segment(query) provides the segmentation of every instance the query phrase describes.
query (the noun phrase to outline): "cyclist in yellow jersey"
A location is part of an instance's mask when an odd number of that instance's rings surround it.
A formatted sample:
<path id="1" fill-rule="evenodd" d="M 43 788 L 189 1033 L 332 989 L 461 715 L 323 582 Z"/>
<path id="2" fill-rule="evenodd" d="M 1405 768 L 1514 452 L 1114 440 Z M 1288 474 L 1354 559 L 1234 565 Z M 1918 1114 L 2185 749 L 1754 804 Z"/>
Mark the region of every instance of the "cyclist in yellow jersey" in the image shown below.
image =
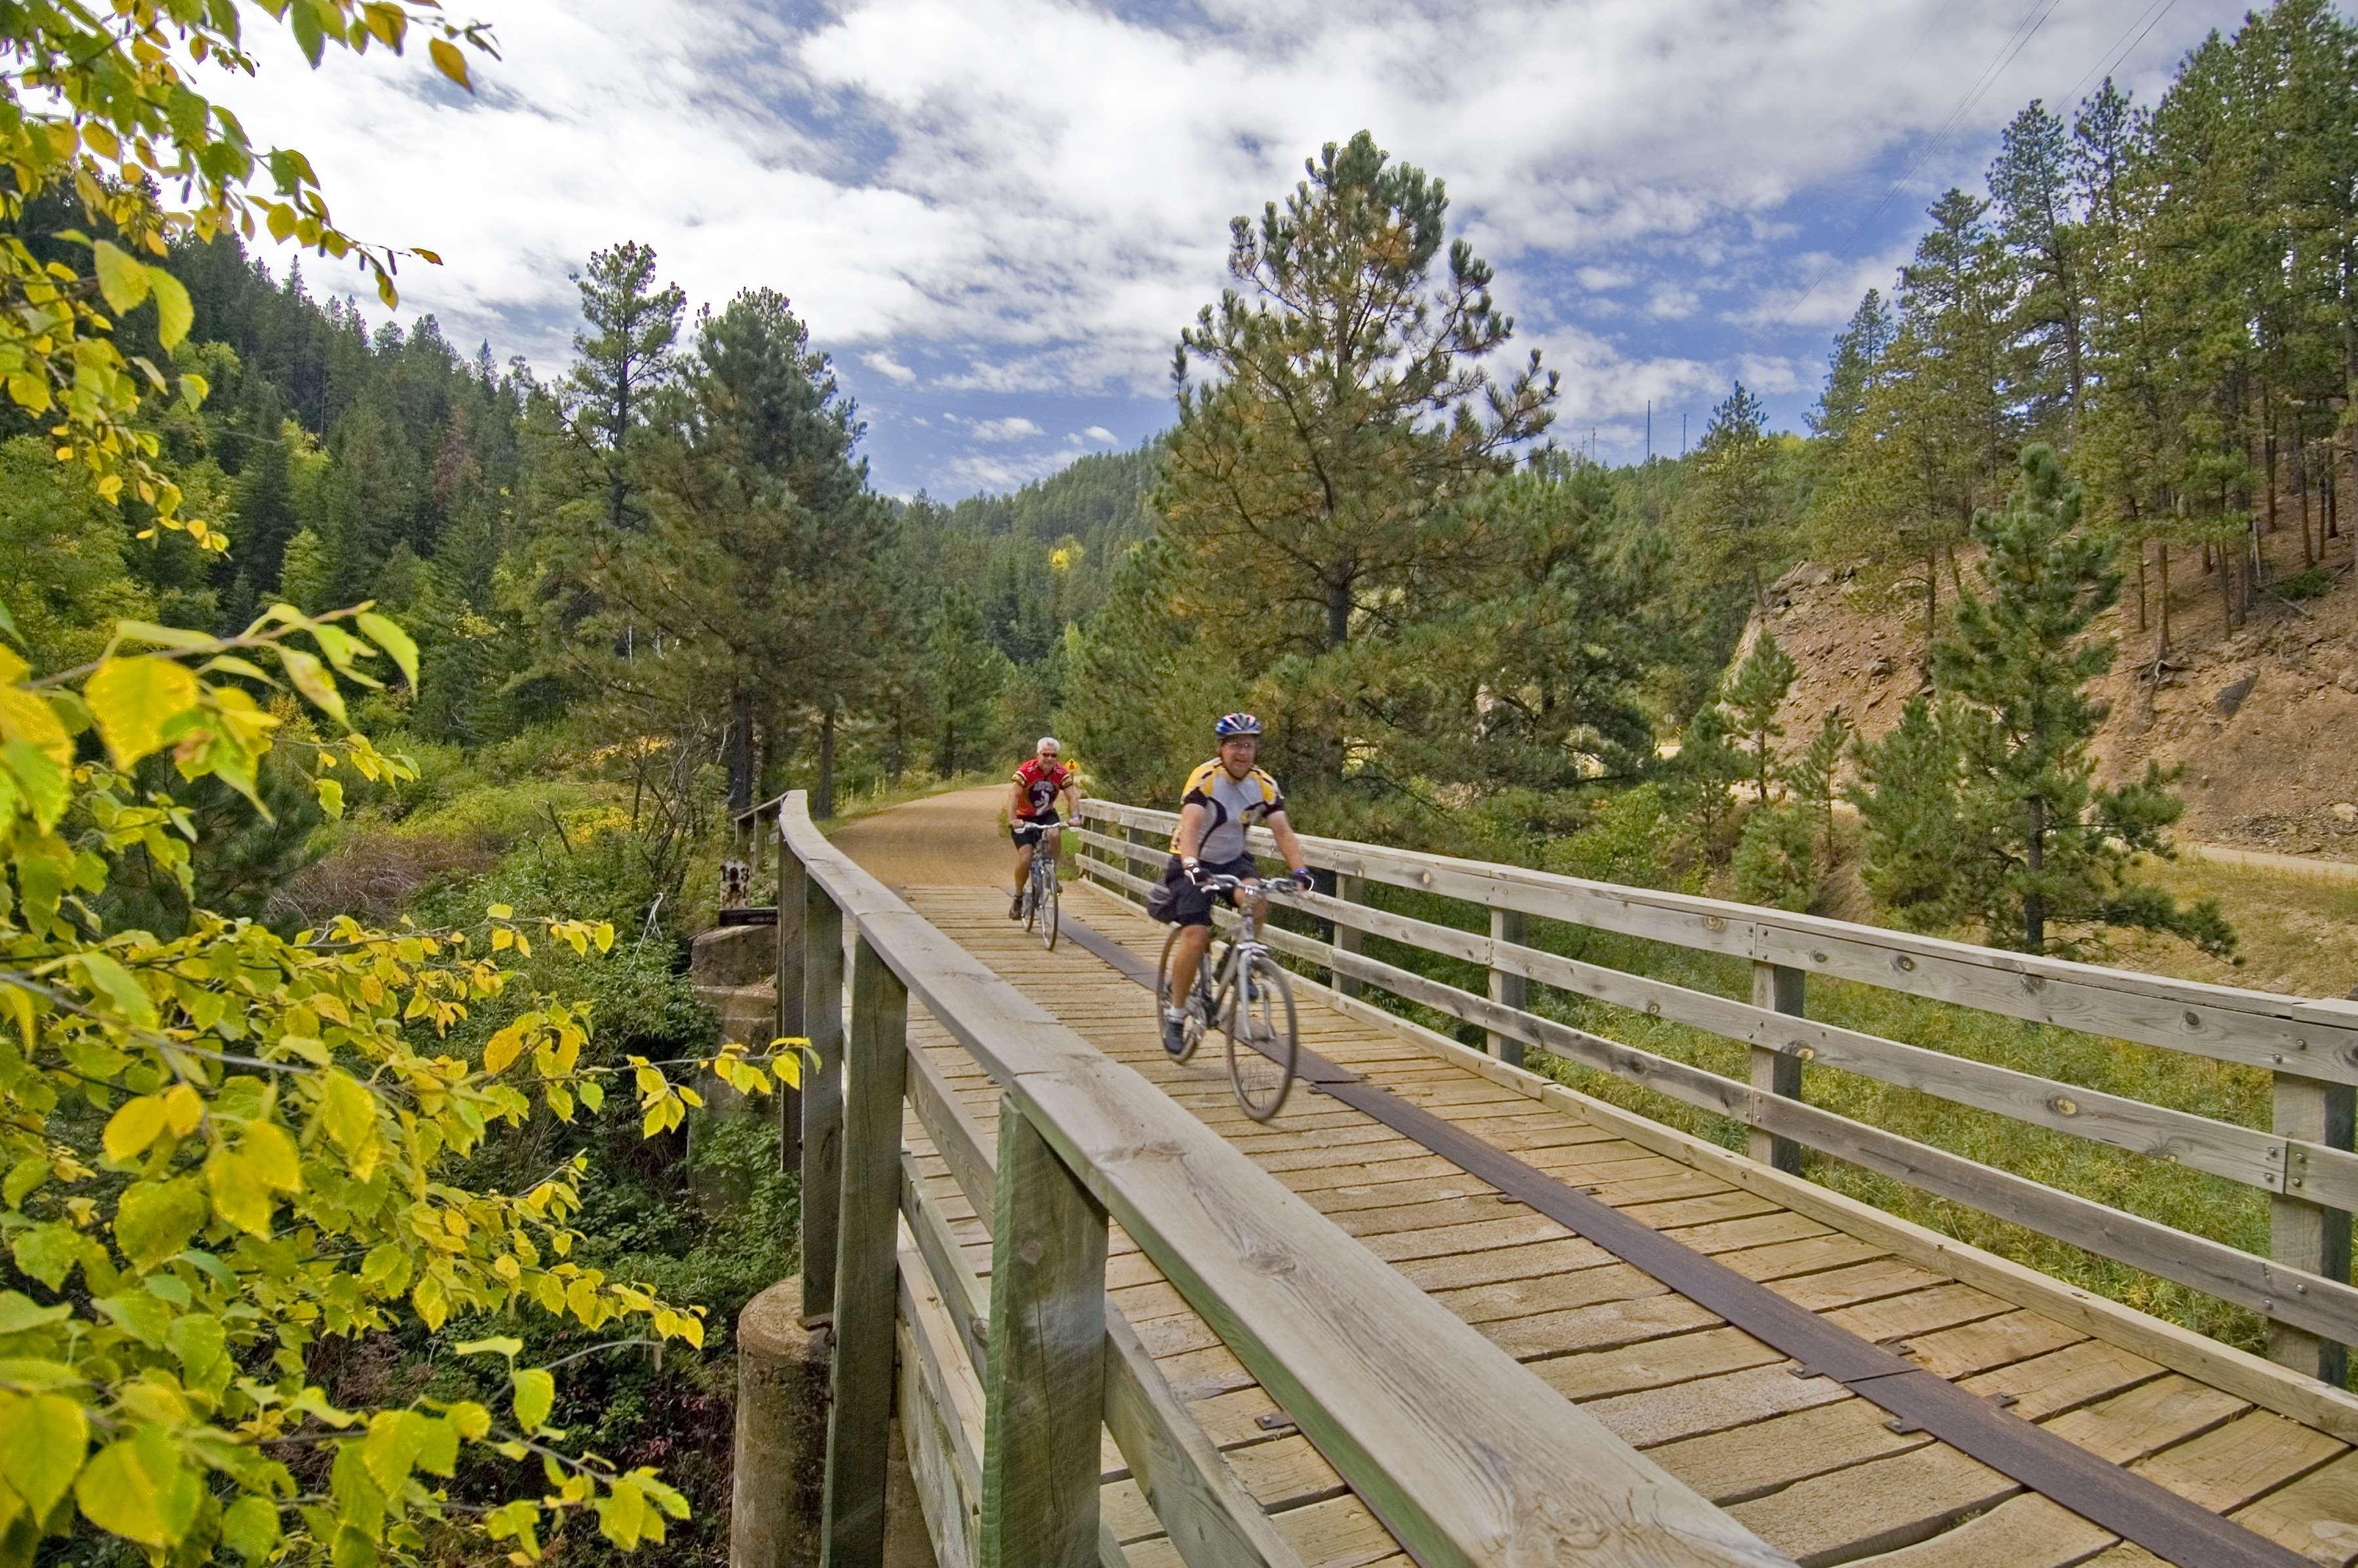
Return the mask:
<path id="1" fill-rule="evenodd" d="M 1302 849 L 1287 816 L 1283 796 L 1275 780 L 1255 765 L 1262 726 L 1251 714 L 1230 713 L 1217 722 L 1217 756 L 1191 772 L 1183 798 L 1179 825 L 1162 880 L 1171 895 L 1172 919 L 1182 927 L 1173 953 L 1169 996 L 1189 997 L 1210 938 L 1213 893 L 1199 883 L 1206 875 L 1252 877 L 1259 873 L 1245 839 L 1249 826 L 1266 825 L 1293 872 L 1294 886 L 1305 890 L 1313 884 Z M 1165 1050 L 1178 1055 L 1185 1051 L 1184 1009 L 1166 1007 L 1161 1031 Z"/>

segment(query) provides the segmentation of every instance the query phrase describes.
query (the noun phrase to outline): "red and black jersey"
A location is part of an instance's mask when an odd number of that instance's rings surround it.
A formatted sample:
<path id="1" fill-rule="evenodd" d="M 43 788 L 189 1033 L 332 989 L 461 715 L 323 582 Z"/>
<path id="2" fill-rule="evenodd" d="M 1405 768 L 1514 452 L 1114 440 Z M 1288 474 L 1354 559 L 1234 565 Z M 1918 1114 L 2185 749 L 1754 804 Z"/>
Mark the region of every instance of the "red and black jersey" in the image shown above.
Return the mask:
<path id="1" fill-rule="evenodd" d="M 1039 819 L 1054 816 L 1057 794 L 1071 784 L 1074 775 L 1072 768 L 1062 763 L 1044 764 L 1036 756 L 1022 763 L 1014 773 L 1014 780 L 1024 791 L 1024 801 L 1017 815 L 1020 819 Z"/>

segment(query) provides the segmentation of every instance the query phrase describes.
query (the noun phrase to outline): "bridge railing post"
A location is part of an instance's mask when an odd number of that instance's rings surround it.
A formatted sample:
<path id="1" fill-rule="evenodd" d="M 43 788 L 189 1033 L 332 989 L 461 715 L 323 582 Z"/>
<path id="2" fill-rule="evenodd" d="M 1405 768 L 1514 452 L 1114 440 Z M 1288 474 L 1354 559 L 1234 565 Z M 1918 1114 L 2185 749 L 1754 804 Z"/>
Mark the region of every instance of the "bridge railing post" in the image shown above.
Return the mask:
<path id="1" fill-rule="evenodd" d="M 2304 1195 L 2307 1156 L 2297 1145 L 2287 1155 L 2283 1193 L 2270 1195 L 2270 1260 L 2342 1282 L 2350 1280 L 2352 1262 L 2352 1215 L 2314 1202 Z M 2279 1136 L 2345 1150 L 2353 1147 L 2353 1099 L 2358 1094 L 2352 1086 L 2325 1082 L 2279 1071 L 2274 1074 L 2272 1130 Z M 2348 1370 L 2348 1346 L 2273 1320 L 2268 1325 L 2266 1348 L 2269 1358 L 2339 1388 Z"/>
<path id="2" fill-rule="evenodd" d="M 843 1153 L 843 963 L 842 914 L 817 879 L 806 877 L 802 912 L 801 1017 L 809 1049 L 803 1065 L 802 1145 L 803 1310 L 806 1323 L 826 1319 L 834 1313 L 838 1215 Z"/>
<path id="3" fill-rule="evenodd" d="M 1758 960 L 1753 965 L 1753 1005 L 1789 1015 L 1801 1016 L 1805 1009 L 1805 973 L 1792 967 Z M 1799 1099 L 1802 1092 L 1801 1058 L 1790 1052 L 1755 1044 L 1749 1050 L 1749 1076 L 1752 1087 L 1761 1093 Z M 1754 1127 L 1747 1130 L 1747 1152 L 1751 1158 L 1786 1173 L 1799 1173 L 1801 1167 L 1801 1146 L 1790 1140 Z"/>
<path id="4" fill-rule="evenodd" d="M 1335 897 L 1340 902 L 1357 903 L 1365 902 L 1364 881 L 1359 876 L 1338 872 L 1336 877 Z M 1336 922 L 1334 926 L 1332 945 L 1337 951 L 1357 954 L 1362 951 L 1364 935 L 1357 927 Z M 1359 997 L 1363 991 L 1363 981 L 1330 968 L 1329 979 L 1337 994 L 1347 997 Z"/>
<path id="5" fill-rule="evenodd" d="M 907 990 L 863 936 L 852 959 L 852 997 L 844 1054 L 847 1083 L 842 1122 L 843 1162 L 835 1261 L 831 1393 L 824 1504 L 824 1568 L 882 1568 L 890 1436 L 895 1380 L 898 1238 L 903 1098 L 906 1087 Z"/>
<path id="6" fill-rule="evenodd" d="M 1105 1417 L 1108 1215 L 1018 1107 L 1001 1099 L 996 1166 L 979 1544 L 980 1568 L 1098 1568 L 1101 1435 Z"/>
<path id="7" fill-rule="evenodd" d="M 1488 996 L 1493 1002 L 1520 1011 L 1526 1009 L 1529 984 L 1522 975 L 1505 972 L 1494 966 L 1488 969 Z M 1523 945 L 1527 933 L 1527 916 L 1521 912 L 1492 907 L 1489 914 L 1492 944 Z M 1487 1053 L 1509 1065 L 1521 1066 L 1524 1057 L 1524 1044 L 1520 1040 L 1493 1032 L 1485 1032 Z"/>

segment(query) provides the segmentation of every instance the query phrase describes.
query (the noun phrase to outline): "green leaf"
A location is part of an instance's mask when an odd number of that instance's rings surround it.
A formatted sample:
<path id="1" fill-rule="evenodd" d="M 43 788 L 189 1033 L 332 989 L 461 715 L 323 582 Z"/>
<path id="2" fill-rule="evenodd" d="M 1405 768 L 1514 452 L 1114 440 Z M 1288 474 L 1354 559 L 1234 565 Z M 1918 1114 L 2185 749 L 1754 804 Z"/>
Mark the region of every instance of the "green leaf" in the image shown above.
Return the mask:
<path id="1" fill-rule="evenodd" d="M 45 1155 L 29 1155 L 13 1165 L 0 1184 L 0 1198 L 9 1209 L 18 1208 L 27 1197 L 48 1181 L 53 1173 L 51 1162 Z"/>
<path id="2" fill-rule="evenodd" d="M 327 1076 L 319 1119 L 330 1138 L 348 1157 L 354 1178 L 368 1181 L 376 1165 L 379 1155 L 378 1108 L 374 1096 L 362 1085 L 342 1071 L 331 1069 Z"/>
<path id="3" fill-rule="evenodd" d="M 340 782 L 331 778 L 319 778 L 314 781 L 315 794 L 323 811 L 331 821 L 342 818 L 344 809 L 344 799 L 342 787 Z"/>
<path id="4" fill-rule="evenodd" d="M 178 280 L 162 267 L 150 265 L 146 268 L 147 277 L 157 305 L 159 341 L 168 351 L 184 341 L 193 322 L 193 310 L 188 292 Z"/>
<path id="5" fill-rule="evenodd" d="M 11 1254 L 19 1270 L 54 1290 L 60 1289 L 76 1264 L 83 1260 L 85 1239 L 69 1225 L 53 1221 L 18 1232 L 11 1242 Z"/>
<path id="6" fill-rule="evenodd" d="M 135 620 L 124 620 L 114 622 L 118 639 L 124 642 L 150 643 L 159 646 L 189 650 L 212 648 L 221 641 L 210 633 Z"/>
<path id="7" fill-rule="evenodd" d="M 209 1156 L 204 1167 L 204 1180 L 215 1213 L 236 1228 L 254 1236 L 266 1238 L 270 1233 L 275 1205 L 271 1193 L 261 1184 L 254 1180 L 242 1156 L 222 1149 Z"/>
<path id="8" fill-rule="evenodd" d="M 392 657 L 414 691 L 417 683 L 417 653 L 415 642 L 403 628 L 384 615 L 367 611 L 356 617 L 360 629 Z"/>
<path id="9" fill-rule="evenodd" d="M 135 1182 L 119 1198 L 111 1227 L 124 1256 L 140 1271 L 151 1270 L 178 1255 L 203 1227 L 210 1214 L 202 1185 L 193 1174 L 164 1182 Z M 167 1275 L 150 1282 L 164 1295 L 185 1292 L 186 1286 Z"/>
<path id="10" fill-rule="evenodd" d="M 173 1315 L 166 1303 L 143 1291 L 130 1291 L 98 1298 L 93 1302 L 103 1314 L 150 1348 L 163 1349 Z"/>
<path id="11" fill-rule="evenodd" d="M 83 1411 L 77 1400 L 56 1394 L 26 1396 L 0 1395 L 0 1475 L 28 1506 L 35 1520 L 45 1518 L 81 1469 L 88 1447 L 89 1427 Z"/>
<path id="12" fill-rule="evenodd" d="M 516 1368 L 512 1372 L 514 1412 L 521 1429 L 527 1433 L 536 1431 L 546 1420 L 553 1407 L 555 1390 L 553 1375 L 545 1368 Z"/>
<path id="13" fill-rule="evenodd" d="M 199 705 L 200 695 L 200 680 L 192 671 L 170 659 L 148 655 L 105 660 L 87 681 L 82 694 L 117 764 L 125 768 L 162 746 L 168 722 Z"/>
<path id="14" fill-rule="evenodd" d="M 0 633 L 22 645 L 23 638 L 4 601 L 0 601 Z"/>
<path id="15" fill-rule="evenodd" d="M 462 1343 L 455 1346 L 456 1353 L 460 1355 L 496 1354 L 512 1358 L 524 1349 L 523 1341 L 512 1336 L 498 1336 L 485 1339 Z"/>
<path id="16" fill-rule="evenodd" d="M 248 1563 L 259 1563 L 267 1558 L 278 1541 L 280 1530 L 277 1510 L 265 1498 L 248 1495 L 231 1506 L 223 1513 L 221 1529 L 222 1543 L 239 1553 Z"/>
<path id="17" fill-rule="evenodd" d="M 62 1321 L 71 1315 L 71 1307 L 62 1303 L 45 1307 L 39 1305 L 20 1291 L 0 1292 L 0 1336 L 14 1335 Z"/>
<path id="18" fill-rule="evenodd" d="M 29 740 L 19 738 L 7 741 L 0 749 L 0 760 L 32 806 L 35 824 L 45 832 L 55 826 L 70 802 L 70 785 L 65 771 L 47 750 Z"/>
<path id="19" fill-rule="evenodd" d="M 97 276 L 102 293 L 110 308 L 119 316 L 130 312 L 147 297 L 151 282 L 147 268 L 124 250 L 103 240 L 94 243 L 93 249 Z"/>
<path id="20" fill-rule="evenodd" d="M 154 1027 L 157 1020 L 153 1001 L 133 976 L 108 954 L 92 949 L 75 956 L 92 989 L 103 995 L 115 1008 L 141 1027 Z"/>
<path id="21" fill-rule="evenodd" d="M 113 1226 L 118 1246 L 135 1267 L 144 1270 L 155 1268 L 180 1252 L 204 1224 L 209 1213 L 204 1193 L 196 1178 L 184 1176 L 167 1182 L 135 1183 L 122 1195 Z"/>
<path id="22" fill-rule="evenodd" d="M 81 1473 L 73 1487 L 82 1513 L 98 1528 L 140 1544 L 162 1549 L 178 1541 L 194 1518 L 202 1492 L 198 1477 L 182 1468 L 168 1435 L 158 1427 L 143 1423 L 133 1436 L 110 1443 Z"/>
<path id="23" fill-rule="evenodd" d="M 373 1480 L 387 1494 L 398 1496 L 428 1438 L 429 1419 L 414 1411 L 382 1411 L 372 1418 L 368 1435 L 362 1443 L 362 1458 Z"/>
<path id="24" fill-rule="evenodd" d="M 293 684 L 307 698 L 331 717 L 347 731 L 351 729 L 340 692 L 332 676 L 319 658 L 299 649 L 279 644 L 274 650 Z"/>

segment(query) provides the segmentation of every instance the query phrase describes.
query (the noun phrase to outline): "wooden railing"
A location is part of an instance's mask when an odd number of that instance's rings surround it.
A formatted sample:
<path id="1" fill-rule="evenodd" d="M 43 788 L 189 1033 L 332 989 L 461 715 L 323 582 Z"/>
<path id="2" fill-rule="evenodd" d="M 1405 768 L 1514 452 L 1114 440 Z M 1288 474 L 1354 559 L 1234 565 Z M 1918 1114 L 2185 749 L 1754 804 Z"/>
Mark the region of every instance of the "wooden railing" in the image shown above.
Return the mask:
<path id="1" fill-rule="evenodd" d="M 2352 1152 L 2353 1085 L 2358 1085 L 2358 1006 L 2155 977 L 1740 904 L 1353 842 L 1304 838 L 1309 864 L 1336 873 L 1337 896 L 1281 894 L 1279 901 L 1332 924 L 1333 941 L 1265 929 L 1270 944 L 1324 970 L 1345 1004 L 1371 986 L 1484 1030 L 1490 1054 L 1518 1065 L 1528 1044 L 1745 1123 L 1754 1159 L 1792 1172 L 1804 1146 L 2256 1312 L 2268 1320 L 2270 1357 L 2333 1384 L 2343 1380 L 2345 1346 L 2358 1342 L 2358 1291 L 2350 1284 L 2351 1210 L 2358 1209 L 2358 1155 Z M 2266 1259 L 1810 1105 L 1802 1098 L 1802 1065 L 1834 1068 L 2255 1186 L 2269 1194 L 2272 1249 Z M 1809 1019 L 1803 1008 L 1811 975 L 1863 982 L 1990 1012 L 2264 1069 L 2274 1076 L 2274 1122 L 2268 1131 L 2098 1091 Z M 1527 921 L 1559 922 L 1748 960 L 1754 980 L 1748 1003 L 1568 957 L 1529 945 Z M 1696 1027 L 1749 1046 L 1749 1081 L 1738 1080 L 1534 1014 L 1522 1005 L 1531 982 Z M 1141 895 L 1163 861 L 1175 815 L 1094 799 L 1082 802 L 1076 828 L 1087 873 L 1118 892 Z M 1487 934 L 1370 908 L 1363 900 L 1372 882 L 1483 906 Z M 1368 935 L 1486 968 L 1486 996 L 1365 956 Z M 1254 849 L 1274 849 L 1257 829 Z"/>
<path id="2" fill-rule="evenodd" d="M 1124 1561 L 1098 1517 L 1101 1434 L 1108 1432 L 1187 1564 L 1295 1564 L 1299 1560 L 1165 1382 L 1104 1290 L 1109 1224 L 1117 1223 L 1421 1563 L 1764 1563 L 1782 1561 L 1747 1530 L 1624 1444 L 1362 1248 L 1146 1081 L 1072 1033 L 827 844 L 794 793 L 777 806 L 781 1022 L 812 1044 L 800 1100 L 806 1317 L 833 1326 L 824 1561 L 838 1568 L 881 1562 L 888 1431 L 897 1405 L 939 1561 L 999 1568 L 1071 1568 Z M 984 1069 L 1001 1095 L 993 1148 L 906 1030 L 913 998 Z M 986 1288 L 903 1145 L 906 1105 L 978 1213 L 990 1217 L 991 1266 Z"/>

